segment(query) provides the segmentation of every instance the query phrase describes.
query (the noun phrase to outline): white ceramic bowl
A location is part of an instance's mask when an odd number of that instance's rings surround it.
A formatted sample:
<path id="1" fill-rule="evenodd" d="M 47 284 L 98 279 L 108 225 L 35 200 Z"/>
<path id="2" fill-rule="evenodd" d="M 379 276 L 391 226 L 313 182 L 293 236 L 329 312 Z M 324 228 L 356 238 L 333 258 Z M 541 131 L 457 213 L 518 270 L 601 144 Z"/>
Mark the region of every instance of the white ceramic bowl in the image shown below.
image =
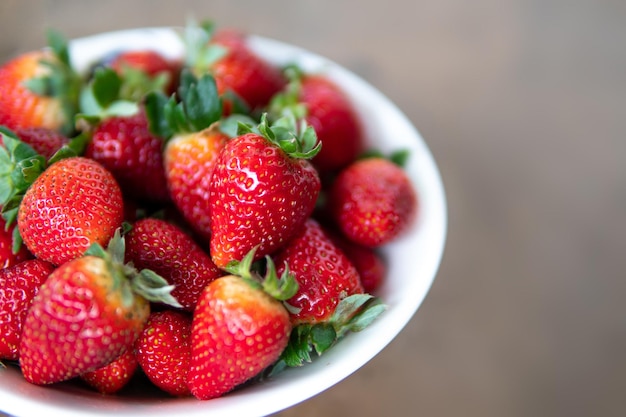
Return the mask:
<path id="1" fill-rule="evenodd" d="M 121 396 L 104 396 L 70 382 L 46 387 L 35 386 L 26 382 L 15 367 L 0 369 L 0 410 L 15 416 L 54 415 L 78 416 L 108 414 L 121 417 L 162 416 L 264 416 L 287 408 L 314 396 L 346 378 L 374 357 L 402 330 L 418 309 L 434 280 L 443 252 L 447 226 L 446 202 L 442 182 L 434 160 L 422 137 L 400 110 L 377 90 L 347 70 L 324 58 L 290 45 L 264 38 L 251 37 L 252 46 L 263 57 L 278 64 L 296 63 L 308 71 L 323 72 L 339 83 L 351 97 L 364 122 L 369 143 L 384 152 L 405 148 L 412 152 L 406 168 L 414 184 L 420 199 L 419 217 L 407 234 L 383 249 L 389 264 L 388 279 L 377 294 L 389 307 L 372 325 L 362 332 L 349 334 L 322 357 L 301 368 L 289 369 L 270 380 L 237 390 L 221 398 L 202 402 L 193 398 L 174 398 L 156 395 L 154 391 Z M 155 48 L 170 57 L 180 56 L 184 51 L 178 31 L 168 28 L 147 28 L 101 34 L 71 41 L 70 51 L 73 62 L 78 70 L 85 70 L 92 63 L 108 53 L 125 49 Z"/>

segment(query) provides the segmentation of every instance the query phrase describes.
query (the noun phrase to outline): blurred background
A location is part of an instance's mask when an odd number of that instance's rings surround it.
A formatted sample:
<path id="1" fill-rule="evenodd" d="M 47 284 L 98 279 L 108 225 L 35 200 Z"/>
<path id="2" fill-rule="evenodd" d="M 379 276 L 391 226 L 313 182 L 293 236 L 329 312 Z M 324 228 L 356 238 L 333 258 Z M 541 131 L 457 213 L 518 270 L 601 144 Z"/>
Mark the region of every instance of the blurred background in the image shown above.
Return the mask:
<path id="1" fill-rule="evenodd" d="M 440 271 L 427 298 L 405 330 L 382 353 L 354 375 L 312 399 L 278 414 L 282 417 L 333 416 L 579 416 L 626 416 L 626 311 L 623 300 L 626 292 L 626 4 L 623 0 L 515 0 L 257 1 L 1 0 L 0 5 L 0 61 L 45 44 L 45 29 L 55 28 L 70 38 L 130 27 L 183 25 L 188 16 L 213 19 L 219 24 L 286 41 L 325 56 L 354 71 L 390 97 L 416 125 L 436 158 L 446 187 L 449 209 L 449 235 Z"/>

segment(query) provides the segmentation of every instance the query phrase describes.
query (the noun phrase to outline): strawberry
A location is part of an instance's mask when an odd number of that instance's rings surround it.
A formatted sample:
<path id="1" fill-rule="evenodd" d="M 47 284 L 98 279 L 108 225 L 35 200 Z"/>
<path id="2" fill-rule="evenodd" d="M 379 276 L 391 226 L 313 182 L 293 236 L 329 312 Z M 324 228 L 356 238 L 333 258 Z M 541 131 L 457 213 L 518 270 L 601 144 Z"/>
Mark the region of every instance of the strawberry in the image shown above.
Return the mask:
<path id="1" fill-rule="evenodd" d="M 187 376 L 191 353 L 191 327 L 192 321 L 191 316 L 179 311 L 167 310 L 152 313 L 146 326 L 135 343 L 135 354 L 139 364 L 150 381 L 162 390 L 174 396 L 187 396 L 191 394 L 187 384 Z"/>
<path id="2" fill-rule="evenodd" d="M 253 249 L 239 264 L 233 263 L 228 268 L 232 274 L 217 279 L 207 286 L 203 292 L 193 316 L 191 334 L 191 358 L 188 376 L 188 385 L 193 395 L 199 399 L 206 400 L 224 395 L 243 383 L 253 378 L 276 361 L 287 344 L 291 328 L 288 312 L 279 300 L 283 300 L 292 296 L 298 285 L 288 273 L 279 279 L 269 258 L 267 272 L 262 283 L 258 274 L 250 269 L 254 255 Z"/>
<path id="3" fill-rule="evenodd" d="M 18 210 L 17 219 L 20 234 L 29 250 L 38 258 L 60 265 L 81 255 L 93 243 L 106 244 L 112 237 L 115 230 L 121 225 L 124 214 L 121 190 L 111 173 L 96 161 L 82 157 L 71 157 L 55 162 L 39 175 L 25 193 Z"/>
<path id="4" fill-rule="evenodd" d="M 66 134 L 73 132 L 73 117 L 77 107 L 78 97 L 82 82 L 71 66 L 66 42 L 58 33 L 51 33 L 49 37 L 50 49 L 33 51 L 17 56 L 0 67 L 0 124 L 12 129 L 31 127 L 42 127 L 61 131 Z"/>
<path id="5" fill-rule="evenodd" d="M 291 80 L 289 85 L 279 94 L 273 97 L 270 107 L 271 111 L 274 115 L 280 115 L 287 108 L 295 109 L 315 129 L 318 139 L 323 145 L 321 151 L 311 160 L 322 174 L 332 173 L 346 166 L 355 160 L 364 149 L 364 135 L 360 121 L 348 97 L 336 83 L 324 75 L 305 74 L 296 67 L 290 67 L 286 72 Z"/>
<path id="6" fill-rule="evenodd" d="M 291 320 L 294 327 L 289 342 L 280 359 L 273 367 L 269 374 L 274 374 L 286 366 L 291 367 L 300 366 L 312 360 L 310 353 L 314 350 L 318 355 L 322 355 L 347 333 L 361 331 L 371 324 L 386 308 L 378 298 L 364 292 L 358 272 L 349 259 L 315 220 L 309 218 L 299 234 L 273 256 L 280 273 L 292 273 L 299 285 L 297 293 L 286 301 L 289 307 Z"/>
<path id="7" fill-rule="evenodd" d="M 313 157 L 319 149 L 314 131 L 303 123 L 296 127 L 296 120 L 287 116 L 270 127 L 264 114 L 257 134 L 249 127 L 242 130 L 239 136 L 230 140 L 221 152 L 213 173 L 211 192 L 209 198 L 212 233 L 210 245 L 211 256 L 216 265 L 223 267 L 233 260 L 240 260 L 253 248 L 259 246 L 256 252 L 257 260 L 275 251 L 293 237 L 313 211 L 321 187 L 318 173 L 307 159 Z"/>
<path id="8" fill-rule="evenodd" d="M 55 266 L 47 262 L 35 259 L 31 259 L 0 270 L 0 359 L 18 360 L 18 350 L 24 321 L 32 300 L 38 292 L 39 288 L 53 271 Z"/>
<path id="9" fill-rule="evenodd" d="M 0 216 L 0 269 L 4 269 L 15 265 L 32 258 L 32 255 L 25 246 L 21 245 L 15 251 L 14 244 L 14 235 L 16 227 L 15 225 L 7 226 L 5 220 Z"/>
<path id="10" fill-rule="evenodd" d="M 418 205 L 417 195 L 407 175 L 403 169 L 386 158 L 378 157 L 372 157 L 357 161 L 346 168 L 338 175 L 330 190 L 328 197 L 328 204 L 334 220 L 342 232 L 351 240 L 362 245 L 370 247 L 378 247 L 391 241 L 400 235 L 408 226 L 417 213 Z"/>
<path id="11" fill-rule="evenodd" d="M 152 84 L 152 87 L 167 93 L 173 93 L 177 82 L 178 74 L 180 70 L 180 64 L 176 61 L 167 58 L 159 52 L 152 50 L 146 49 L 144 50 L 134 50 L 124 51 L 116 55 L 108 64 L 112 68 L 123 78 L 129 80 L 129 87 L 133 85 L 143 85 Z M 133 93 L 129 92 L 127 96 L 132 97 Z"/>
<path id="12" fill-rule="evenodd" d="M 48 159 L 50 158 L 65 145 L 69 144 L 70 140 L 68 137 L 57 131 L 41 127 L 30 127 L 28 128 L 19 128 L 14 131 L 15 135 L 23 142 L 29 145 L 39 154 Z M 0 145 L 2 142 L 0 138 Z"/>
<path id="13" fill-rule="evenodd" d="M 346 238 L 340 232 L 325 230 L 336 246 L 342 250 L 357 270 L 365 293 L 374 293 L 383 284 L 387 271 L 387 267 L 381 255 L 375 249 L 360 245 Z"/>
<path id="14" fill-rule="evenodd" d="M 222 115 L 222 103 L 217 91 L 215 81 L 211 76 L 206 75 L 198 79 L 189 72 L 185 70 L 181 75 L 181 85 L 179 91 L 180 102 L 174 97 L 167 99 L 163 94 L 151 93 L 146 97 L 146 109 L 150 123 L 150 128 L 153 133 L 166 139 L 163 159 L 168 189 L 172 200 L 185 219 L 202 239 L 208 242 L 211 232 L 208 197 L 212 184 L 211 177 L 218 156 L 229 138 L 216 127 Z"/>
<path id="15" fill-rule="evenodd" d="M 147 268 L 164 277 L 174 288 L 172 295 L 188 310 L 192 311 L 195 307 L 200 293 L 208 283 L 224 274 L 212 261 L 210 257 L 196 244 L 192 238 L 176 226 L 163 220 L 152 218 L 146 218 L 136 222 L 126 237 L 126 252 L 127 260 L 131 262 L 138 268 Z"/>
<path id="16" fill-rule="evenodd" d="M 108 117 L 98 123 L 92 133 L 92 138 L 85 151 L 85 156 L 99 162 L 113 174 L 125 195 L 130 196 L 134 199 L 148 202 L 165 203 L 169 200 L 162 153 L 163 143 L 161 139 L 151 134 L 148 128 L 148 123 L 143 110 L 133 115 Z"/>
<path id="17" fill-rule="evenodd" d="M 133 376 L 138 366 L 138 363 L 132 350 L 130 348 L 111 362 L 104 366 L 93 371 L 80 375 L 80 379 L 82 380 L 102 394 L 112 394 L 116 393 L 126 386 Z"/>
<path id="18" fill-rule="evenodd" d="M 339 249 L 322 229 L 318 222 L 308 218 L 296 237 L 273 255 L 274 260 L 278 266 L 278 274 L 286 270 L 290 271 L 299 283 L 298 293 L 287 302 L 298 311 L 291 316 L 292 322 L 296 325 L 302 323 L 315 323 L 327 321 L 334 312 L 337 305 L 342 299 L 350 295 L 364 293 L 357 270 L 343 252 Z"/>
<path id="19" fill-rule="evenodd" d="M 118 230 L 109 244 L 106 253 L 99 244 L 93 244 L 85 255 L 62 264 L 50 275 L 33 300 L 24 322 L 19 351 L 20 367 L 27 382 L 41 385 L 64 381 L 98 369 L 110 363 L 127 350 L 131 349 L 149 317 L 149 301 L 166 302 L 175 306 L 180 306 L 170 294 L 172 287 L 167 285 L 164 279 L 148 270 L 138 271 L 131 266 L 123 264 L 125 248 L 123 239 Z"/>
<path id="20" fill-rule="evenodd" d="M 261 109 L 268 104 L 271 98 L 285 86 L 286 80 L 279 68 L 261 58 L 251 48 L 245 34 L 234 30 L 217 30 L 210 24 L 204 23 L 202 29 L 190 26 L 187 32 L 187 66 L 193 69 L 196 75 L 209 73 L 215 78 L 219 93 L 227 97 L 224 110 L 226 114 L 240 112 L 243 108 L 247 112 Z"/>

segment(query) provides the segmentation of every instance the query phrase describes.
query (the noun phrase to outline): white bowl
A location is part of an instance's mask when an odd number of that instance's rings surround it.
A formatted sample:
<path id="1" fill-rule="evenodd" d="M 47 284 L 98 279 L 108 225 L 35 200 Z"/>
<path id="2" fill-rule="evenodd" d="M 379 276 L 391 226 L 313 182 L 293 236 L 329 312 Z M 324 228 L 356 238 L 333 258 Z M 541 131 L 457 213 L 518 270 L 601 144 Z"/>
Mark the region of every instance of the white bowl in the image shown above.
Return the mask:
<path id="1" fill-rule="evenodd" d="M 15 416 L 52 415 L 84 416 L 91 414 L 113 414 L 120 417 L 157 416 L 262 416 L 277 412 L 317 395 L 350 375 L 369 361 L 391 342 L 417 311 L 434 280 L 443 252 L 447 226 L 446 203 L 442 182 L 434 160 L 423 139 L 404 114 L 380 92 L 350 72 L 327 59 L 287 44 L 264 38 L 251 37 L 252 46 L 260 55 L 277 64 L 297 63 L 305 70 L 325 73 L 340 84 L 351 98 L 364 123 L 369 143 L 384 152 L 405 148 L 411 151 L 406 169 L 412 180 L 420 199 L 419 217 L 409 232 L 383 249 L 389 263 L 388 278 L 378 293 L 388 308 L 373 324 L 362 332 L 349 334 L 338 344 L 317 360 L 300 368 L 290 369 L 269 380 L 237 390 L 221 398 L 205 401 L 188 398 L 176 398 L 155 394 L 154 390 L 122 396 L 104 396 L 71 382 L 42 387 L 26 383 L 15 366 L 0 370 L 0 409 Z M 184 50 L 178 30 L 170 28 L 147 28 L 101 34 L 71 41 L 70 52 L 75 67 L 82 71 L 99 58 L 116 50 L 155 48 L 170 57 L 180 56 Z"/>

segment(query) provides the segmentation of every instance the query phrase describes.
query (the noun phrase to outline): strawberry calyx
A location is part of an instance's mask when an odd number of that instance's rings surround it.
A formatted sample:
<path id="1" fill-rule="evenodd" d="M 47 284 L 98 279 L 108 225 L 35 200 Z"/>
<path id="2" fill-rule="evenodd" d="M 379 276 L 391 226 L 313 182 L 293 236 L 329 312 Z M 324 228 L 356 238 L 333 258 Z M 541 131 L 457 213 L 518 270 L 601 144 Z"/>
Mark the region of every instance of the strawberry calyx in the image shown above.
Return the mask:
<path id="1" fill-rule="evenodd" d="M 269 373 L 273 375 L 288 367 L 298 367 L 313 361 L 312 352 L 320 356 L 334 345 L 349 332 L 358 332 L 363 330 L 371 324 L 386 308 L 380 299 L 369 294 L 355 294 L 343 298 L 338 304 L 331 318 L 327 321 L 313 324 L 309 323 L 299 325 L 293 328 L 289 342 L 278 361 L 272 368 Z"/>
<path id="2" fill-rule="evenodd" d="M 222 58 L 227 55 L 228 51 L 227 47 L 210 42 L 215 32 L 215 23 L 207 19 L 199 24 L 191 18 L 187 23 L 183 36 L 186 54 L 185 55 L 185 61 L 186 67 L 191 68 L 195 74 L 201 74 Z"/>
<path id="3" fill-rule="evenodd" d="M 156 91 L 151 92 L 146 96 L 145 103 L 146 114 L 148 119 L 150 132 L 167 140 L 177 135 L 199 132 L 219 121 L 222 115 L 222 100 L 218 94 L 215 79 L 209 74 L 205 74 L 198 79 L 190 70 L 186 69 L 181 72 L 181 77 L 178 95 L 173 95 L 168 98 L 164 93 Z"/>
<path id="4" fill-rule="evenodd" d="M 371 149 L 365 151 L 356 158 L 359 160 L 370 158 L 382 158 L 387 159 L 399 167 L 404 168 L 410 156 L 410 151 L 407 149 L 400 149 L 386 154 L 379 150 L 375 149 Z"/>
<path id="5" fill-rule="evenodd" d="M 290 64 L 283 68 L 283 72 L 288 81 L 283 91 L 280 92 L 273 96 L 269 104 L 268 109 L 270 116 L 275 119 L 279 118 L 288 113 L 292 113 L 299 118 L 303 118 L 307 116 L 308 110 L 307 106 L 299 100 L 302 88 L 302 80 L 305 73 L 301 68 L 294 64 Z"/>
<path id="6" fill-rule="evenodd" d="M 224 269 L 228 272 L 241 278 L 250 285 L 255 288 L 261 289 L 267 293 L 275 299 L 283 302 L 293 297 L 298 292 L 298 283 L 293 274 L 289 272 L 287 266 L 279 278 L 273 260 L 268 256 L 265 257 L 265 276 L 261 277 L 260 273 L 254 268 L 254 257 L 258 246 L 250 250 L 241 261 L 231 261 Z"/>
<path id="7" fill-rule="evenodd" d="M 62 35 L 55 31 L 48 31 L 48 45 L 51 52 L 51 56 L 42 58 L 39 63 L 43 68 L 48 69 L 43 74 L 29 79 L 24 82 L 25 86 L 32 92 L 37 95 L 45 97 L 51 97 L 59 99 L 63 113 L 65 116 L 65 122 L 60 130 L 63 134 L 70 135 L 74 130 L 74 115 L 78 107 L 79 94 L 83 84 L 83 81 L 79 74 L 72 68 L 67 41 Z"/>
<path id="8" fill-rule="evenodd" d="M 321 150 L 322 144 L 318 141 L 315 129 L 302 118 L 298 118 L 294 112 L 286 112 L 279 118 L 270 124 L 268 113 L 262 113 L 260 123 L 256 127 L 246 123 L 238 123 L 238 135 L 250 133 L 256 133 L 261 135 L 271 143 L 277 146 L 285 152 L 290 157 L 302 159 L 311 159 Z"/>
<path id="9" fill-rule="evenodd" d="M 115 281 L 116 285 L 120 286 L 123 292 L 123 301 L 129 304 L 133 302 L 133 294 L 137 294 L 149 301 L 154 302 L 161 303 L 178 308 L 182 308 L 182 305 L 170 294 L 175 287 L 169 284 L 163 277 L 148 269 L 137 270 L 131 263 L 124 263 L 125 255 L 125 241 L 123 231 L 118 228 L 105 249 L 99 243 L 93 243 L 85 252 L 85 256 L 94 256 L 102 258 L 106 263 L 109 272 Z M 126 231 L 129 226 L 124 226 Z"/>
<path id="10" fill-rule="evenodd" d="M 131 116 L 135 114 L 139 111 L 139 101 L 134 98 L 127 97 L 123 94 L 124 84 L 124 79 L 118 75 L 116 71 L 111 68 L 105 67 L 99 67 L 94 70 L 92 78 L 81 92 L 80 99 L 80 112 L 76 117 L 77 124 L 82 130 L 86 131 L 103 119 L 115 116 Z"/>

